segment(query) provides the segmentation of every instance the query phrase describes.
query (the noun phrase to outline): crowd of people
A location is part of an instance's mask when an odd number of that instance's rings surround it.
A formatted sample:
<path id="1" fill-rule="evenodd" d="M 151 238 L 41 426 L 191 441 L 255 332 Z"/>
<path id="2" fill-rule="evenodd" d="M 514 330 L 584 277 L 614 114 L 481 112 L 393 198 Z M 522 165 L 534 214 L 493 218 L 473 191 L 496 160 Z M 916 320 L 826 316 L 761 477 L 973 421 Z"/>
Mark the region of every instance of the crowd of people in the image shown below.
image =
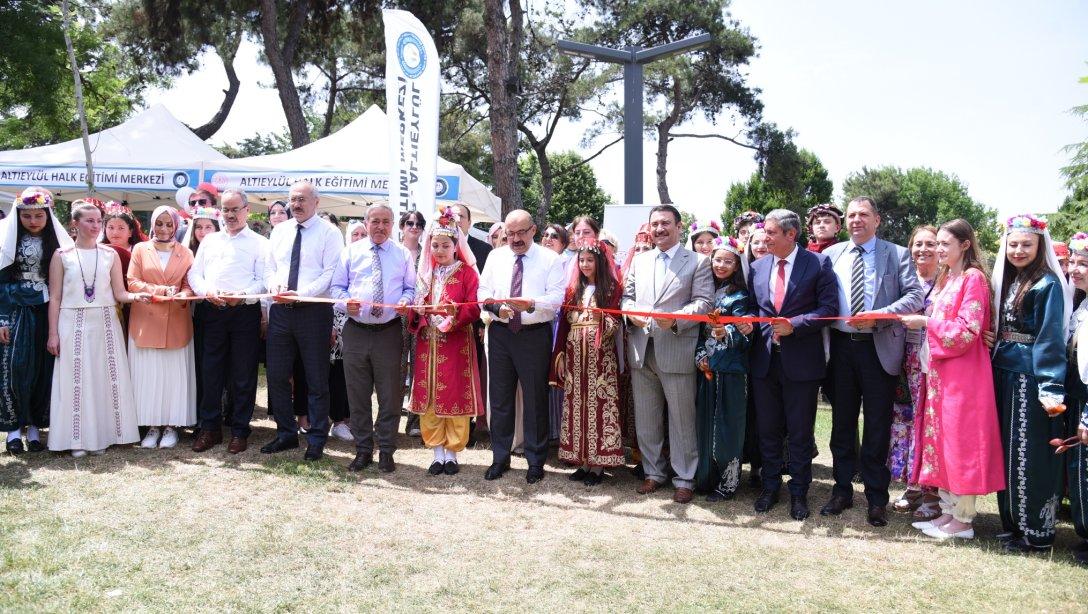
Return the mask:
<path id="1" fill-rule="evenodd" d="M 718 221 L 693 223 L 682 243 L 681 214 L 671 204 L 654 207 L 621 260 L 616 238 L 591 217 L 539 227 L 527 211 L 515 210 L 489 229 L 490 244 L 470 236 L 471 212 L 462 203 L 442 208 L 429 223 L 417 211 L 396 218 L 388 205 L 374 204 L 342 233 L 337 220 L 319 211 L 320 193 L 302 181 L 269 208 L 269 237 L 250 228 L 248 195 L 202 183 L 182 210 L 164 205 L 151 212 L 148 238 L 126 209 L 85 198 L 72 203 L 70 229 L 58 221 L 48 190 L 27 187 L 0 226 L 0 423 L 9 453 L 68 451 L 77 458 L 131 442 L 148 449 L 175 447 L 184 428 L 196 427 L 192 451 L 204 453 L 225 442 L 230 455 L 248 449 L 260 361 L 266 362 L 269 407 L 277 432 L 259 451 L 272 455 L 305 446 L 304 459 L 319 460 L 330 435 L 355 442 L 349 472 L 367 469 L 394 472 L 401 411 L 407 394 L 408 430 L 435 454 L 427 472 L 435 476 L 459 473 L 459 454 L 480 433 L 489 432 L 492 461 L 483 478 L 503 479 L 514 453 L 525 455 L 529 485 L 543 480 L 552 443 L 573 480 L 595 488 L 611 469 L 633 464 L 643 496 L 672 483 L 674 502 L 688 504 L 699 491 L 710 502 L 730 500 L 741 487 L 742 465 L 748 464 L 755 511 L 768 514 L 778 503 L 786 475 L 791 518 L 808 518 L 818 395 L 832 406 L 833 493 L 818 513 L 832 517 L 855 505 L 855 482 L 862 485 L 868 525 L 886 527 L 888 507 L 913 516 L 913 526 L 936 540 L 973 539 L 976 497 L 998 492 L 1003 550 L 1023 554 L 1052 549 L 1060 505 L 1067 496 L 1080 543 L 1072 554 L 1088 565 L 1088 326 L 1088 234 L 1078 233 L 1066 244 L 1052 241 L 1045 220 L 1026 214 L 1008 219 L 990 274 L 973 228 L 964 219 L 915 228 L 906 247 L 881 239 L 879 204 L 866 197 L 811 208 L 805 220 L 788 209 L 738 215 L 729 234 Z M 903 496 L 890 500 L 892 481 L 904 484 Z"/>

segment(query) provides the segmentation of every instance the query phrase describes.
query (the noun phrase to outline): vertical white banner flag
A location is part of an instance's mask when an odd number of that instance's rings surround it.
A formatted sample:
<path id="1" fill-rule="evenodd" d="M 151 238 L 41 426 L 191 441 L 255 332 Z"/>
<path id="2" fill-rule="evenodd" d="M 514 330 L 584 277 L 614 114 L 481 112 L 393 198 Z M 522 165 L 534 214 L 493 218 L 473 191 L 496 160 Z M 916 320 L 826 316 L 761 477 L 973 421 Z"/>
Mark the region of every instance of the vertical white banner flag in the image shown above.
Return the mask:
<path id="1" fill-rule="evenodd" d="M 432 38 L 418 19 L 407 10 L 383 10 L 387 60 L 386 65 L 386 111 L 389 122 L 390 160 L 389 204 L 394 209 L 395 221 L 404 213 L 417 209 L 429 223 L 434 216 L 436 196 L 440 90 L 440 69 L 438 55 Z"/>

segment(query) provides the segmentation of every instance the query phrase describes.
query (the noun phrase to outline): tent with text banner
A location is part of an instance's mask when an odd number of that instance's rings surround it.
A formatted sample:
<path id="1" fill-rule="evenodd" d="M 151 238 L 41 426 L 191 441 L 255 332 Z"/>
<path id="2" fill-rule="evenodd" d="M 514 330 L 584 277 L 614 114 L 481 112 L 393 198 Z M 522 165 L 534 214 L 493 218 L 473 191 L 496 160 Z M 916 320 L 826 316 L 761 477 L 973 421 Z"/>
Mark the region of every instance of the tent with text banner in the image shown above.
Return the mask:
<path id="1" fill-rule="evenodd" d="M 197 185 L 205 164 L 215 164 L 227 158 L 203 141 L 161 105 L 154 105 L 118 126 L 89 135 L 97 197 L 101 199 L 125 200 L 134 210 L 150 210 L 161 204 L 173 204 L 178 188 Z M 59 199 L 74 200 L 87 194 L 85 154 L 82 139 L 33 148 L 0 152 L 0 191 L 18 193 L 27 186 L 36 185 L 50 189 Z"/>
<path id="2" fill-rule="evenodd" d="M 338 215 L 362 216 L 368 203 L 387 201 L 390 163 L 388 123 L 385 113 L 378 106 L 371 106 L 351 123 L 329 136 L 288 152 L 246 158 L 221 160 L 205 165 L 204 180 L 213 183 L 221 191 L 229 187 L 244 189 L 250 199 L 266 205 L 277 199 L 285 199 L 292 183 L 299 180 L 312 181 L 321 195 L 320 208 Z M 479 181 L 468 174 L 462 166 L 439 158 L 437 167 L 436 196 L 438 203 L 460 201 L 468 205 L 472 213 L 473 222 L 493 222 L 501 219 L 501 201 Z"/>

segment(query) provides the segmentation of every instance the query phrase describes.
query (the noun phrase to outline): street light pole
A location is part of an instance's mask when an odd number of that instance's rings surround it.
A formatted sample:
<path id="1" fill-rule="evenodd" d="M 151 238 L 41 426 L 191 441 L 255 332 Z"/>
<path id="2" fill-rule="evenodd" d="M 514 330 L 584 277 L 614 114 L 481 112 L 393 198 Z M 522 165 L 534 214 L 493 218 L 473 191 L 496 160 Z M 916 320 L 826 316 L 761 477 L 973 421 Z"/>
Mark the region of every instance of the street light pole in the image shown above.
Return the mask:
<path id="1" fill-rule="evenodd" d="M 623 99 L 624 103 L 624 173 L 625 179 L 624 204 L 643 204 L 643 93 L 644 87 L 643 66 L 655 60 L 706 46 L 713 40 L 709 33 L 693 37 L 649 48 L 626 46 L 622 50 L 562 39 L 556 41 L 560 51 L 568 55 L 624 65 Z"/>

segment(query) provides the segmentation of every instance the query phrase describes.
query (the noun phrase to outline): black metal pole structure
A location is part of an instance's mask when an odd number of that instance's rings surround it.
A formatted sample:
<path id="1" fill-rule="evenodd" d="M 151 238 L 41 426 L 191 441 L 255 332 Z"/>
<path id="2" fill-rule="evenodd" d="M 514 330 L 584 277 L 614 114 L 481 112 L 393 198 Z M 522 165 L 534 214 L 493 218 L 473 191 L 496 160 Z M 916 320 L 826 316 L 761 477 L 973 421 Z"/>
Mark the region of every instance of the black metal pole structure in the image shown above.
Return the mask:
<path id="1" fill-rule="evenodd" d="M 563 39 L 557 41 L 558 47 L 564 54 L 623 65 L 624 69 L 623 99 L 624 103 L 624 175 L 625 180 L 624 199 L 625 204 L 643 204 L 643 88 L 643 66 L 655 60 L 700 48 L 709 44 L 713 38 L 709 33 L 650 48 L 632 46 L 616 49 Z"/>

